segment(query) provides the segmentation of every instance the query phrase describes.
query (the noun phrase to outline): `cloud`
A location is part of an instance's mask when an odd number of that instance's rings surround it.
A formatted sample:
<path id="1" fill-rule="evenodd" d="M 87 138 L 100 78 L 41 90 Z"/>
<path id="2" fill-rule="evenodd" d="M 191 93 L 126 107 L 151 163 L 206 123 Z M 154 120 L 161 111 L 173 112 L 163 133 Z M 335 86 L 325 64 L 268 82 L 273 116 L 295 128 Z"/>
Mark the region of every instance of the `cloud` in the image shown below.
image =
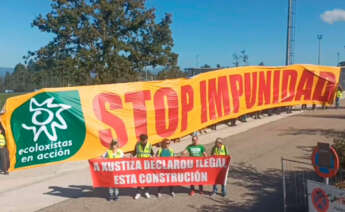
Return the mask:
<path id="1" fill-rule="evenodd" d="M 335 10 L 330 10 L 326 11 L 322 14 L 321 15 L 321 19 L 325 22 L 331 24 L 335 23 L 336 22 L 345 22 L 345 10 L 341 9 L 333 9 Z"/>

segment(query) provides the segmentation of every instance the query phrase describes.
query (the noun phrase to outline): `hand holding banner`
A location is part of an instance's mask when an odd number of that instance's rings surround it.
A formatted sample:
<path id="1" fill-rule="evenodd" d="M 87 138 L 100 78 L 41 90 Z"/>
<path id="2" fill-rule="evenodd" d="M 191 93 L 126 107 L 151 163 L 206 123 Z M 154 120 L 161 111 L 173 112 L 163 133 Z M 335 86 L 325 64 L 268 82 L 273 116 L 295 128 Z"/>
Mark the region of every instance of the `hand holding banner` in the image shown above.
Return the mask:
<path id="1" fill-rule="evenodd" d="M 191 185 L 203 185 L 226 184 L 227 177 L 230 161 L 230 156 L 213 156 L 209 157 L 174 157 L 144 158 L 102 159 L 95 159 L 89 160 L 91 174 L 94 187 L 115 187 L 119 188 L 138 187 L 170 186 Z"/>
<path id="2" fill-rule="evenodd" d="M 43 89 L 36 92 L 10 98 L 5 102 L 5 112 L 1 117 L 1 122 L 5 128 L 11 164 L 10 170 L 32 167 L 64 161 L 71 161 L 84 160 L 97 157 L 107 149 L 112 139 L 118 140 L 121 149 L 125 152 L 133 151 L 140 134 L 148 134 L 150 144 L 160 143 L 164 138 L 180 138 L 198 130 L 219 122 L 235 118 L 245 114 L 272 108 L 302 104 L 331 104 L 339 81 L 340 67 L 334 67 L 304 65 L 294 65 L 283 67 L 271 67 L 257 66 L 232 68 L 204 73 L 189 79 L 180 79 L 146 82 L 136 82 L 102 85 Z"/>

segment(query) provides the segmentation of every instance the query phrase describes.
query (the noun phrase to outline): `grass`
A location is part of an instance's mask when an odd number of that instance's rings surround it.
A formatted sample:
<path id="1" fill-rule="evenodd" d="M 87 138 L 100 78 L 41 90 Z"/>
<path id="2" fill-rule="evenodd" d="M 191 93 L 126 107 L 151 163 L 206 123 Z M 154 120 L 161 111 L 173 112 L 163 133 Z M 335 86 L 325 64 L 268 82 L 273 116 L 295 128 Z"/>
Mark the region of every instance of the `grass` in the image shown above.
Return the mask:
<path id="1" fill-rule="evenodd" d="M 2 108 L 7 98 L 14 96 L 16 96 L 24 93 L 0 93 L 0 109 Z"/>

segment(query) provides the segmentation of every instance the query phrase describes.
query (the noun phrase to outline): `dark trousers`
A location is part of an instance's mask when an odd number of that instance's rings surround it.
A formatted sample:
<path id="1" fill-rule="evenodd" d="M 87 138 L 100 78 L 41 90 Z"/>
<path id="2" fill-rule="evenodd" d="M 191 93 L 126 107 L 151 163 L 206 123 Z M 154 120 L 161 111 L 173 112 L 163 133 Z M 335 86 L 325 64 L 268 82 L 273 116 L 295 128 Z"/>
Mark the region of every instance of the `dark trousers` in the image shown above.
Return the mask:
<path id="1" fill-rule="evenodd" d="M 169 186 L 169 192 L 172 193 L 173 191 L 173 186 Z M 163 187 L 158 187 L 158 193 L 161 193 L 161 191 Z"/>
<path id="2" fill-rule="evenodd" d="M 340 98 L 338 97 L 336 97 L 335 104 L 336 104 L 336 108 L 338 108 L 340 104 Z"/>
<path id="3" fill-rule="evenodd" d="M 148 192 L 148 187 L 138 187 L 137 189 L 137 193 L 140 193 L 142 191 L 146 192 L 144 193 Z"/>
<path id="4" fill-rule="evenodd" d="M 191 184 L 190 189 L 194 191 L 195 190 L 195 186 L 193 184 L 192 186 Z M 199 191 L 203 191 L 203 185 L 199 185 Z"/>
<path id="5" fill-rule="evenodd" d="M 0 168 L 3 172 L 7 172 L 7 171 L 9 168 L 10 163 L 9 162 L 9 156 L 8 151 L 6 147 L 0 147 Z"/>

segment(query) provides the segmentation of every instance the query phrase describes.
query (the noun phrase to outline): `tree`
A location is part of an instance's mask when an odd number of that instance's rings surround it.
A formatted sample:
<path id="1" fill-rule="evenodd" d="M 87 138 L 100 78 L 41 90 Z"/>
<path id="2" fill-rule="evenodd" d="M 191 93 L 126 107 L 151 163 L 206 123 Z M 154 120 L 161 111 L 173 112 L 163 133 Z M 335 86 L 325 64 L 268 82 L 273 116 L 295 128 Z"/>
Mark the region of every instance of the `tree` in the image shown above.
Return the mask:
<path id="1" fill-rule="evenodd" d="M 4 92 L 5 88 L 5 86 L 4 77 L 0 77 L 0 92 Z"/>
<path id="2" fill-rule="evenodd" d="M 344 138 L 345 134 L 344 132 L 340 133 L 333 139 L 333 146 L 338 154 L 340 163 L 340 166 L 343 170 L 345 167 L 345 136 Z"/>
<path id="3" fill-rule="evenodd" d="M 338 66 L 345 66 L 345 61 L 342 61 L 338 63 Z"/>
<path id="4" fill-rule="evenodd" d="M 262 66 L 264 66 L 264 62 L 262 61 L 257 65 Z"/>
<path id="5" fill-rule="evenodd" d="M 211 68 L 211 66 L 207 64 L 206 64 L 202 66 L 200 67 L 202 68 Z"/>
<path id="6" fill-rule="evenodd" d="M 179 68 L 180 67 L 174 67 L 170 69 L 161 70 L 163 71 L 158 72 L 157 77 L 157 79 L 161 80 L 168 79 L 173 79 L 177 78 L 186 77 L 186 73 L 181 71 Z"/>
<path id="7" fill-rule="evenodd" d="M 241 50 L 240 53 L 241 53 L 239 57 L 240 57 L 243 63 L 243 65 L 247 66 L 248 64 L 248 55 L 246 54 L 246 50 Z"/>
<path id="8" fill-rule="evenodd" d="M 4 79 L 4 90 L 10 89 L 11 81 L 11 76 L 9 72 L 6 72 Z"/>
<path id="9" fill-rule="evenodd" d="M 216 65 L 217 68 L 221 68 L 221 65 L 219 64 Z"/>
<path id="10" fill-rule="evenodd" d="M 233 63 L 235 67 L 238 67 L 240 65 L 239 60 L 240 59 L 238 55 L 235 53 L 232 55 L 233 59 Z"/>
<path id="11" fill-rule="evenodd" d="M 235 67 L 237 67 L 241 65 L 241 61 L 243 66 L 248 66 L 248 55 L 246 54 L 246 50 L 241 50 L 239 55 L 236 53 L 235 53 L 232 55 L 233 59 L 233 63 Z"/>
<path id="12" fill-rule="evenodd" d="M 29 78 L 29 74 L 25 65 L 24 65 L 20 63 L 16 65 L 13 72 L 11 76 L 11 89 L 12 89 L 18 92 L 22 92 L 28 90 L 27 85 L 28 80 Z"/>
<path id="13" fill-rule="evenodd" d="M 178 55 L 172 52 L 173 42 L 170 26 L 172 22 L 171 15 L 166 14 L 160 22 L 156 23 L 154 9 L 145 9 L 145 0 L 52 0 L 52 10 L 44 16 L 40 15 L 33 21 L 32 25 L 44 32 L 52 33 L 56 36 L 47 45 L 34 52 L 30 52 L 25 59 L 35 61 L 43 70 L 47 71 L 54 82 L 59 82 L 56 77 L 61 79 L 68 78 L 75 84 L 102 83 L 135 81 L 139 73 L 144 71 L 145 67 L 155 67 L 159 66 L 168 67 L 174 67 L 177 63 Z"/>

